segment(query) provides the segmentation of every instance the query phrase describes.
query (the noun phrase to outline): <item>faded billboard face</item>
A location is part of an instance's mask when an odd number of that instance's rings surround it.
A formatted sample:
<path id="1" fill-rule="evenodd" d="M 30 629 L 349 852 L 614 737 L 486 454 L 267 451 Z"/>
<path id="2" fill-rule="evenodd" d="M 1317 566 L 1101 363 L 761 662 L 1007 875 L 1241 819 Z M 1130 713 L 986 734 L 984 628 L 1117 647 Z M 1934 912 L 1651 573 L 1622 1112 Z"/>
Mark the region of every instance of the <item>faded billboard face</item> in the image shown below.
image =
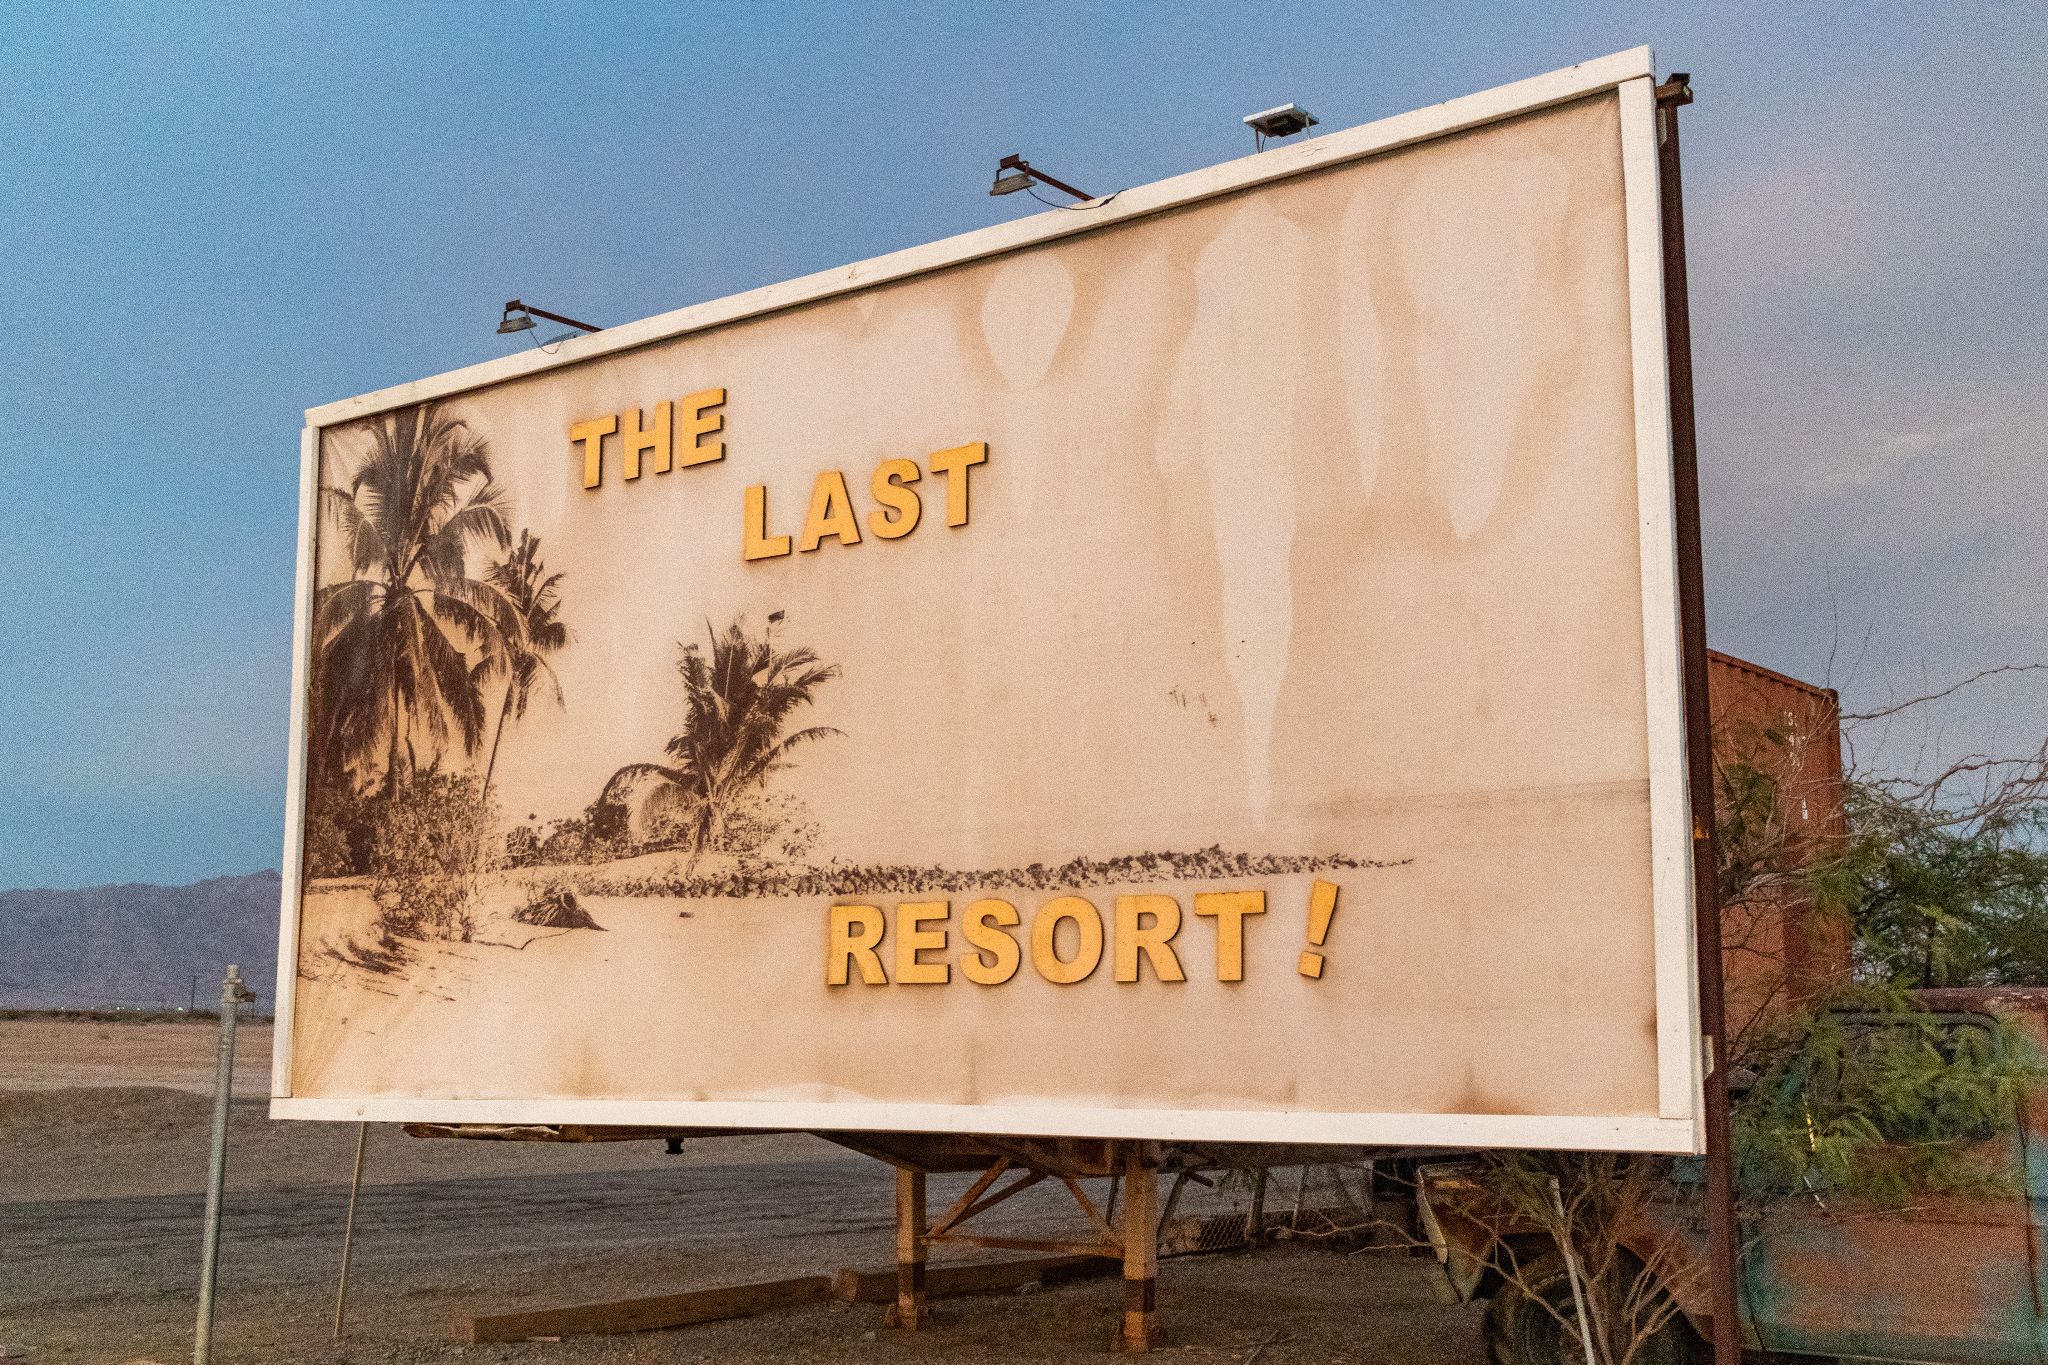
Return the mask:
<path id="1" fill-rule="evenodd" d="M 1646 665 L 1645 525 L 1669 536 L 1638 451 L 1620 100 L 1614 92 L 1088 231 L 322 427 L 303 748 L 306 787 L 285 1114 L 1378 1140 L 1538 1139 L 1552 1118 L 1619 1145 L 1690 1146 L 1659 1061 L 1658 918 L 1653 882 L 1652 773 L 1678 743 Z"/>

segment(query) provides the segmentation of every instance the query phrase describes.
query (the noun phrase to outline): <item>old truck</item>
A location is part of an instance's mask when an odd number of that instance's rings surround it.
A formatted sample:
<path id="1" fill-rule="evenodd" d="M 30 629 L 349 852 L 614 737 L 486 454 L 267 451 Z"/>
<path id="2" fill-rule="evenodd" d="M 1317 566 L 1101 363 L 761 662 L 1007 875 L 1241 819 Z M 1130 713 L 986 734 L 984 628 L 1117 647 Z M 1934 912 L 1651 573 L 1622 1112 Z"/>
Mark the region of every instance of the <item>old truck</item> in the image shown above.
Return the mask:
<path id="1" fill-rule="evenodd" d="M 1992 1178 L 1981 1195 L 1917 1198 L 1903 1207 L 1862 1204 L 1820 1188 L 1766 1202 L 1744 1219 L 1740 1330 L 1746 1347 L 1778 1356 L 1981 1365 L 2048 1361 L 2048 1270 L 2041 1253 L 2048 1212 L 2048 1083 L 2028 1085 L 2004 1120 L 1953 1135 Z M 1469 1167 L 1454 1162 L 1424 1167 L 1418 1180 L 1422 1220 L 1452 1297 L 1489 1300 L 1486 1335 L 1495 1365 L 1575 1365 L 1583 1356 L 1558 1317 L 1531 1299 L 1539 1294 L 1569 1318 L 1574 1304 L 1567 1268 L 1534 1230 L 1473 1217 L 1478 1192 Z M 2048 1058 L 2048 987 L 1918 991 L 1916 998 L 1948 1033 L 1966 1031 Z M 1621 1240 L 1643 1266 L 1698 1266 L 1705 1235 L 1685 1187 L 1691 1175 L 1682 1162 L 1671 1171 L 1670 1198 L 1655 1203 Z M 1674 1273 L 1669 1288 L 1679 1314 L 1637 1358 L 1646 1365 L 1701 1361 L 1715 1330 L 1700 1274 Z M 1512 1249 L 1519 1285 L 1500 1273 L 1504 1249 Z M 1849 1028 L 1884 1026 L 1852 1015 Z"/>

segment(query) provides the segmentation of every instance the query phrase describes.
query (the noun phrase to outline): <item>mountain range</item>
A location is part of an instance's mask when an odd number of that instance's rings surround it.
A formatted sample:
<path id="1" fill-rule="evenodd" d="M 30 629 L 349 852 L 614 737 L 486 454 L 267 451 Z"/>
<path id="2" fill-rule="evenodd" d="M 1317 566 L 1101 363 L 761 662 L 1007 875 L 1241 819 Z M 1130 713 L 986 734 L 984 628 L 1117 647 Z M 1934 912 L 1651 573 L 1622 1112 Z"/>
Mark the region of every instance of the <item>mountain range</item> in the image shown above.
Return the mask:
<path id="1" fill-rule="evenodd" d="M 234 962 L 258 999 L 254 1011 L 267 1014 L 272 1007 L 281 881 L 275 870 L 172 887 L 143 884 L 110 885 L 74 890 L 35 889 L 0 891 L 0 1008 L 182 1008 L 194 1001 L 203 1009 L 217 1003 L 224 966 Z"/>

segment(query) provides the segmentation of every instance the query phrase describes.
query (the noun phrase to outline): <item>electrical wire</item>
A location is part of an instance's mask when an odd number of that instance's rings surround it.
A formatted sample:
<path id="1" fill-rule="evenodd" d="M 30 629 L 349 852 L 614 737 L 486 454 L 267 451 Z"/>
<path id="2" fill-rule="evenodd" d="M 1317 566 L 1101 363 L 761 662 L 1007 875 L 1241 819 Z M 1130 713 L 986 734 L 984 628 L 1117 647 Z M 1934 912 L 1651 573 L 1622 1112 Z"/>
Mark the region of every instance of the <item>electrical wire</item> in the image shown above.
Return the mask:
<path id="1" fill-rule="evenodd" d="M 1074 204 L 1058 202 L 1044 197 L 1033 186 L 1026 184 L 1025 189 L 1033 198 L 1050 207 L 1068 211 L 1086 211 L 1106 206 L 1120 194 L 1121 190 L 1115 191 L 1108 195 L 1082 203 Z"/>

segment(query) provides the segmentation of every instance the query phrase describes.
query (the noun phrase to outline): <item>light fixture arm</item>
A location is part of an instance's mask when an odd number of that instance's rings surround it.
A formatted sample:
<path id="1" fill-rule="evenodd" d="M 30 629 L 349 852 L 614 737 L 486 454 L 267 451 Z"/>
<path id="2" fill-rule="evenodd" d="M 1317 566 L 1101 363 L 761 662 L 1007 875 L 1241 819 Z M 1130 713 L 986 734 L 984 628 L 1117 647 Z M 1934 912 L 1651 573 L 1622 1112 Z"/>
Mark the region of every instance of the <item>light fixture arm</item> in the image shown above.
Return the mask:
<path id="1" fill-rule="evenodd" d="M 1074 186 L 1060 180 L 1033 167 L 1019 155 L 1013 154 L 1000 159 L 999 171 L 1013 171 L 1026 175 L 1039 182 L 1069 195 L 1079 201 L 1086 202 L 1096 197 Z"/>
<path id="2" fill-rule="evenodd" d="M 525 304 L 520 299 L 513 299 L 506 304 L 505 311 L 508 316 L 515 312 L 521 312 L 590 333 L 602 331 L 602 327 L 577 320 L 551 311 Z"/>

